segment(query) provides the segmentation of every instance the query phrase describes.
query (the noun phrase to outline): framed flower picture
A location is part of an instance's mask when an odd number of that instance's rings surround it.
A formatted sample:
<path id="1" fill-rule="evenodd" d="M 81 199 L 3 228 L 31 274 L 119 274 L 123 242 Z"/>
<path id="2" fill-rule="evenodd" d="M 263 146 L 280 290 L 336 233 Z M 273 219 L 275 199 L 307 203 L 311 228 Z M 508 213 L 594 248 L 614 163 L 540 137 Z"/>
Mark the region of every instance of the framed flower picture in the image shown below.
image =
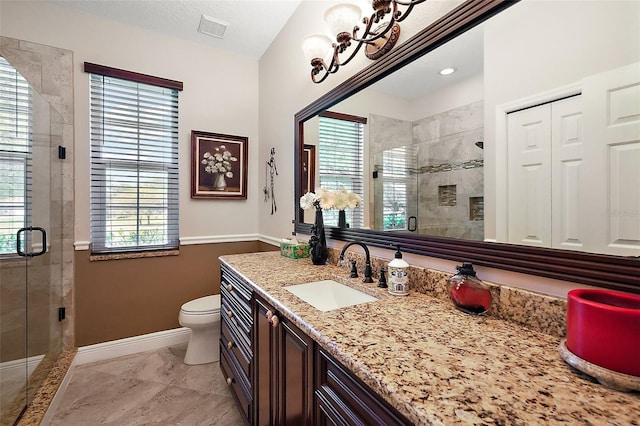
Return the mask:
<path id="1" fill-rule="evenodd" d="M 244 137 L 197 131 L 193 130 L 191 135 L 192 147 L 192 187 L 191 198 L 226 199 L 247 199 L 247 150 L 248 138 Z"/>

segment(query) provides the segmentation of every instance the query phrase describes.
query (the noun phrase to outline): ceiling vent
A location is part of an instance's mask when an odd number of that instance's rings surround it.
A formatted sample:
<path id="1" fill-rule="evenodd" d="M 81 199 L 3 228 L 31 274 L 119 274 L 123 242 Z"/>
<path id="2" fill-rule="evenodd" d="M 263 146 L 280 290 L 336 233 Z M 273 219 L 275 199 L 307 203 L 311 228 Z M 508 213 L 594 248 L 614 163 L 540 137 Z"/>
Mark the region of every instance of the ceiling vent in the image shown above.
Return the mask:
<path id="1" fill-rule="evenodd" d="M 199 26 L 198 31 L 204 34 L 212 36 L 218 38 L 222 39 L 229 24 L 223 21 L 212 18 L 202 14 Z"/>

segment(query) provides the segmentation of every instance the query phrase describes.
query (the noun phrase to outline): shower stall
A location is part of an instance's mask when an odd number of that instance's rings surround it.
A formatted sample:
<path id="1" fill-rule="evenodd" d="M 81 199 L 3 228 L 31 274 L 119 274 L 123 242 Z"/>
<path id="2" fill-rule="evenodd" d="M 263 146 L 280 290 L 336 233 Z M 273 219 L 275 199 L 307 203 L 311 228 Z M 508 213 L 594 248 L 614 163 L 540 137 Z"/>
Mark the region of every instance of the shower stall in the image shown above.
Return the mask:
<path id="1" fill-rule="evenodd" d="M 482 241 L 484 237 L 484 126 L 483 101 L 479 100 L 453 109 L 411 121 L 371 114 L 369 118 L 369 153 L 374 175 L 372 182 L 373 214 L 373 224 L 375 230 L 406 231 L 424 235 L 459 238 Z"/>
<path id="2" fill-rule="evenodd" d="M 73 345 L 70 323 L 66 317 L 70 307 L 73 266 L 71 255 L 73 216 L 69 216 L 71 204 L 67 200 L 73 193 L 68 172 L 73 166 L 67 152 L 67 146 L 71 150 L 73 140 L 64 116 L 63 104 L 47 94 L 53 87 L 45 87 L 50 79 L 42 74 L 48 72 L 47 61 L 60 62 L 60 57 L 48 47 L 1 37 L 0 42 L 0 426 L 13 425 L 25 411 L 47 377 L 63 350 Z M 40 67 L 34 67 L 34 57 L 40 60 Z M 56 81 L 59 86 L 65 82 Z"/>

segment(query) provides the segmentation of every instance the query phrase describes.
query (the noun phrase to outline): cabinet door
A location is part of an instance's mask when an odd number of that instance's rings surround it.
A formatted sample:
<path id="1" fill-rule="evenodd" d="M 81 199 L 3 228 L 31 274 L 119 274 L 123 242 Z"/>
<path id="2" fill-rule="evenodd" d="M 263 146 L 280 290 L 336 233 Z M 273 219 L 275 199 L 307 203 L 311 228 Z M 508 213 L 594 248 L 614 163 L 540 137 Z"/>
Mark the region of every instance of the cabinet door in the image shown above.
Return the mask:
<path id="1" fill-rule="evenodd" d="M 313 342 L 309 337 L 288 321 L 282 319 L 278 327 L 279 350 L 278 375 L 278 397 L 279 401 L 278 424 L 303 425 L 312 425 L 313 395 Z"/>
<path id="2" fill-rule="evenodd" d="M 274 309 L 256 296 L 254 300 L 253 314 L 254 318 L 254 346 L 253 350 L 254 356 L 254 404 L 255 408 L 254 419 L 257 426 L 276 424 L 275 420 L 276 394 L 273 390 L 276 382 L 276 330 L 272 326 L 272 318 L 274 314 Z"/>
<path id="3" fill-rule="evenodd" d="M 313 340 L 284 318 L 269 304 L 260 298 L 255 296 L 254 309 L 254 379 L 255 425 L 278 425 L 283 424 L 308 425 L 312 424 L 313 396 Z"/>

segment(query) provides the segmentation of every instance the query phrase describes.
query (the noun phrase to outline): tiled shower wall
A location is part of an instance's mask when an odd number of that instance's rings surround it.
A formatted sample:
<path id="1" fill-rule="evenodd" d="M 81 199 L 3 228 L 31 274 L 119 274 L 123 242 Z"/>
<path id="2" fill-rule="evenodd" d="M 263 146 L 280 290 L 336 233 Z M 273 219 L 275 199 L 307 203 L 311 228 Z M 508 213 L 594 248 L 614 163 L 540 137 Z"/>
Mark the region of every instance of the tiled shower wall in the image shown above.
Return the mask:
<path id="1" fill-rule="evenodd" d="M 418 217 L 418 234 L 480 240 L 484 238 L 484 213 L 483 183 L 484 179 L 483 152 L 475 143 L 483 140 L 483 100 L 470 104 L 412 122 L 376 115 L 370 115 L 369 153 L 373 170 L 381 169 L 383 151 L 404 146 L 409 148 L 406 153 L 414 157 L 408 165 L 411 169 L 408 174 L 415 178 L 409 180 L 407 188 L 407 212 Z M 382 175 L 373 181 L 373 208 L 375 229 L 382 229 Z"/>
<path id="2" fill-rule="evenodd" d="M 47 255 L 30 260 L 30 271 L 33 277 L 28 282 L 34 286 L 41 285 L 56 286 L 61 289 L 61 305 L 66 307 L 66 318 L 62 323 L 62 350 L 74 347 L 73 301 L 74 268 L 73 264 L 74 194 L 73 156 L 74 138 L 73 116 L 74 112 L 73 99 L 73 55 L 71 51 L 15 39 L 0 36 L 0 54 L 10 62 L 49 105 L 50 126 L 49 133 L 51 149 L 50 156 L 53 162 L 48 172 L 52 174 L 61 174 L 61 180 L 56 176 L 51 178 L 52 185 L 50 195 L 51 214 L 48 219 L 50 228 L 59 230 L 50 233 L 53 239 L 49 242 L 51 250 Z M 58 332 L 59 324 L 54 321 L 50 328 L 41 327 L 42 336 L 30 335 L 28 340 L 41 346 L 45 335 Z M 17 267 L 13 265 L 3 265 L 0 274 L 24 273 L 23 267 Z M 57 146 L 66 147 L 66 160 L 57 160 Z M 31 313 L 33 323 L 44 314 L 51 318 L 52 312 Z M 34 288 L 29 289 L 34 296 L 50 293 Z M 2 285 L 15 280 L 1 279 Z M 37 274 L 48 274 L 39 279 Z M 3 305 L 2 313 L 9 312 Z M 34 180 L 39 177 L 34 170 Z M 44 263 L 51 265 L 45 267 Z"/>
<path id="3" fill-rule="evenodd" d="M 484 222 L 480 206 L 483 202 L 484 173 L 483 160 L 483 150 L 474 143 L 483 140 L 483 101 L 478 101 L 461 107 L 413 122 L 413 143 L 417 147 L 418 159 L 418 185 L 420 189 L 418 200 L 418 229 L 420 234 L 478 240 L 484 240 Z"/>

